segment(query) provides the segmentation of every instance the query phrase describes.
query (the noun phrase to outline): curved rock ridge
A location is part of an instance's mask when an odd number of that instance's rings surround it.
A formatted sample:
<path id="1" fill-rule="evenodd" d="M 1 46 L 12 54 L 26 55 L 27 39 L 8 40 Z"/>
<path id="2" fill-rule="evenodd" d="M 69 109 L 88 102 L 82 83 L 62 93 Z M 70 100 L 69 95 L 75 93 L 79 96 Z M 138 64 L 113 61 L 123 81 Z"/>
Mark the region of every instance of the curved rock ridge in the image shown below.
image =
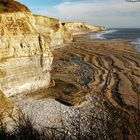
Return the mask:
<path id="1" fill-rule="evenodd" d="M 2 13 L 9 12 L 7 13 L 11 12 L 9 13 L 14 12 L 19 12 L 17 11 L 26 12 L 30 12 L 30 10 L 24 5 L 20 4 L 20 3 L 13 0 L 0 0 L 0 13 Z"/>
<path id="2" fill-rule="evenodd" d="M 15 12 L 13 13 L 8 13 L 0 14 L 0 69 L 0 89 L 5 95 L 9 97 L 10 96 L 19 93 L 30 92 L 41 88 L 48 87 L 48 86 L 50 82 L 50 74 L 51 66 L 53 58 L 49 48 L 50 44 L 47 38 L 37 32 L 35 23 L 36 23 L 34 16 L 29 12 Z"/>
<path id="3" fill-rule="evenodd" d="M 82 34 L 80 33 L 94 32 L 105 30 L 106 30 L 106 27 L 102 26 L 96 26 L 90 25 L 86 23 L 82 22 L 66 22 L 68 23 L 63 23 L 64 27 L 69 30 L 72 32 L 70 33 L 76 34 L 80 34 L 78 33 Z"/>

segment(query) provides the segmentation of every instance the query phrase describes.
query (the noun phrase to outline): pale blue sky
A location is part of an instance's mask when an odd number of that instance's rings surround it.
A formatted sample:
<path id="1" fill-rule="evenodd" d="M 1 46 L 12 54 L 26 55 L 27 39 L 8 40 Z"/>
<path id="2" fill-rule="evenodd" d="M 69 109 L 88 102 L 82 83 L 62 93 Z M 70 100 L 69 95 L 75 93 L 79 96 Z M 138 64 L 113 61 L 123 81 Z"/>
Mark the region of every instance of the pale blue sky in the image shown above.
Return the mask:
<path id="1" fill-rule="evenodd" d="M 20 2 L 28 6 L 33 12 L 33 13 L 38 14 L 44 15 L 60 19 L 63 22 L 71 21 L 80 22 L 86 22 L 93 25 L 103 25 L 109 27 L 136 27 L 140 28 L 140 2 L 133 3 L 127 2 L 124 0 L 17 0 Z"/>

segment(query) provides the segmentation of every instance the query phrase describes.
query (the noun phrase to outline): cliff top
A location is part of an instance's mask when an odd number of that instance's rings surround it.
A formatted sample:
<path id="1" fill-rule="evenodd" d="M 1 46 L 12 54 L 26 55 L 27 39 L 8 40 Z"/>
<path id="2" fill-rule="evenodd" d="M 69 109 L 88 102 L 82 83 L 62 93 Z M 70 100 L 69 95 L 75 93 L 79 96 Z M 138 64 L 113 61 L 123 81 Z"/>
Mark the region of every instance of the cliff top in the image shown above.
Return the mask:
<path id="1" fill-rule="evenodd" d="M 10 12 L 8 13 L 13 12 L 19 12 L 17 11 L 26 12 L 30 12 L 30 10 L 28 9 L 29 8 L 24 5 L 20 4 L 20 3 L 13 0 L 0 0 L 0 13 Z"/>

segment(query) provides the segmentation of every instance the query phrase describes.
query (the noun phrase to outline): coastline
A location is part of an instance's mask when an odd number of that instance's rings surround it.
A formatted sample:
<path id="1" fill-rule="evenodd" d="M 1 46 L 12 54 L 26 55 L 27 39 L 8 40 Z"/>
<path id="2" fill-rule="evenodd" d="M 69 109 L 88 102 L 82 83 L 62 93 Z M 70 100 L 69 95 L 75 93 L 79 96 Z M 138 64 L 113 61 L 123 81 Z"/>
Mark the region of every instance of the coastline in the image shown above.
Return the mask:
<path id="1" fill-rule="evenodd" d="M 140 82 L 139 76 L 140 78 L 140 64 L 139 60 L 140 60 L 139 52 L 136 51 L 131 43 L 127 41 L 105 40 L 90 39 L 86 36 L 90 33 L 86 34 L 78 35 L 75 36 L 75 42 L 68 44 L 64 45 L 63 47 L 57 48 L 52 51 L 54 58 L 52 70 L 52 80 L 56 83 L 48 89 L 45 89 L 29 94 L 30 97 L 38 99 L 43 99 L 50 98 L 57 99 L 61 94 L 61 100 L 71 105 L 79 105 L 85 101 L 85 97 L 89 92 L 103 94 L 105 93 L 107 98 L 114 104 L 118 106 L 125 106 L 127 107 L 132 106 L 135 108 L 139 107 L 138 102 L 140 97 L 136 94 L 140 92 L 139 88 Z M 129 92 L 129 97 L 127 96 Z"/>
<path id="2" fill-rule="evenodd" d="M 0 28 L 1 37 L 0 58 L 0 101 L 0 139 L 49 139 L 84 140 L 97 139 L 138 139 L 140 136 L 139 132 L 140 128 L 140 28 L 113 28 L 108 29 L 104 26 L 96 26 L 83 22 L 62 22 L 61 20 L 45 16 L 37 15 L 33 14 L 27 7 L 14 0 L 1 0 L 0 5 L 1 21 Z M 120 21 L 111 19 L 116 18 L 115 13 L 120 6 L 121 17 L 130 15 L 123 10 L 133 12 L 134 7 L 128 6 L 123 8 L 120 4 L 112 2 L 118 6 L 108 9 L 115 12 L 107 19 L 108 11 L 106 4 L 110 6 L 109 2 L 101 4 L 98 2 L 87 2 L 81 1 L 63 1 L 47 2 L 46 4 L 52 14 L 63 15 L 63 18 L 67 17 L 71 21 L 73 15 L 78 16 L 79 21 L 83 20 L 84 16 L 87 22 L 94 23 L 98 23 L 102 22 L 107 25 L 120 27 Z M 34 6 L 34 11 L 44 9 L 45 3 L 38 2 Z M 95 13 L 90 14 L 92 9 L 95 9 Z M 103 5 L 106 5 L 103 9 L 105 13 L 101 10 Z M 72 6 L 72 12 L 68 13 Z M 135 22 L 131 25 L 138 25 Z M 86 7 L 86 11 L 81 9 Z M 86 14 L 90 15 L 86 19 Z M 129 23 L 124 25 L 129 27 Z M 40 5 L 39 9 L 35 7 Z M 61 9 L 65 10 L 63 14 Z M 91 21 L 96 17 L 94 22 Z M 29 5 L 33 5 L 30 1 Z"/>
<path id="3" fill-rule="evenodd" d="M 109 29 L 104 31 L 100 31 L 96 33 L 92 32 L 94 33 L 89 33 L 87 37 L 88 38 L 96 40 L 106 40 L 121 41 L 126 41 L 133 45 L 135 50 L 138 52 L 140 52 L 140 39 L 138 35 L 134 36 L 137 38 L 133 39 L 135 38 L 132 39 L 131 33 L 127 33 L 126 35 L 126 32 L 123 32 L 124 36 L 127 36 L 122 38 L 119 36 L 119 39 L 117 34 L 117 36 L 113 36 L 113 34 L 111 38 L 111 35 L 109 38 L 103 35 L 106 35 L 114 32 L 118 32 L 118 31 L 120 32 L 120 28 L 111 28 L 113 29 Z M 117 33 L 120 35 L 123 33 L 121 31 L 121 33 Z M 129 39 L 129 35 L 131 36 Z M 128 30 L 130 30 L 129 28 Z M 133 30 L 132 28 L 131 30 Z"/>
<path id="4" fill-rule="evenodd" d="M 65 115 L 66 111 L 71 114 L 75 114 L 75 111 L 84 109 L 85 108 L 90 108 L 90 97 L 92 97 L 95 104 L 101 101 L 106 98 L 109 103 L 118 108 L 127 112 L 134 112 L 139 110 L 140 102 L 139 103 L 140 97 L 139 95 L 140 91 L 139 85 L 140 87 L 140 56 L 138 52 L 136 52 L 133 46 L 130 42 L 126 41 L 102 40 L 90 40 L 85 34 L 75 36 L 75 42 L 67 44 L 60 48 L 57 48 L 52 51 L 54 58 L 51 77 L 52 77 L 52 81 L 48 89 L 42 89 L 38 91 L 28 94 L 22 97 L 14 97 L 12 100 L 16 103 L 17 107 L 21 109 L 23 113 L 32 118 L 38 124 L 49 126 L 55 125 L 59 125 L 60 112 Z M 99 109 L 97 106 L 96 113 Z M 95 100 L 98 98 L 100 100 Z"/>
<path id="5" fill-rule="evenodd" d="M 94 38 L 90 38 L 90 34 L 91 35 L 98 33 L 99 32 L 87 32 L 89 33 L 77 34 L 75 36 L 75 41 L 76 39 L 80 40 L 84 40 L 88 41 L 92 40 L 96 42 L 100 41 L 98 42 L 102 41 L 100 42 L 104 41 L 102 42 L 111 42 L 111 43 L 115 42 L 113 43 L 118 42 L 122 42 L 127 43 L 131 46 L 126 46 L 130 48 L 126 48 L 126 50 L 129 49 L 131 50 L 131 48 L 134 52 L 139 53 L 140 53 L 136 48 L 135 44 L 131 41 L 130 40 L 116 39 L 104 39 L 106 38 L 102 39 Z M 101 30 L 100 32 L 102 32 Z"/>

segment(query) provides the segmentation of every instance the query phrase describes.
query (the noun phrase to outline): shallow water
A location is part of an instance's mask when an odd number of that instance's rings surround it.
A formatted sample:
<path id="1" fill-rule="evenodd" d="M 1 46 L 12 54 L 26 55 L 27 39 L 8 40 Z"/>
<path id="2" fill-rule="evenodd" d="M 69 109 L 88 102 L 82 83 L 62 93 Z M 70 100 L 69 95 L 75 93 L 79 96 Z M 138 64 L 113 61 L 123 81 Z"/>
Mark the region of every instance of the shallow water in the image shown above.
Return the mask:
<path id="1" fill-rule="evenodd" d="M 133 45 L 134 43 L 136 50 L 140 52 L 140 28 L 111 28 L 113 29 L 109 29 L 105 31 L 100 32 L 96 34 L 93 34 L 89 35 L 89 38 L 92 39 L 104 39 L 119 40 L 127 40 L 132 42 Z"/>

